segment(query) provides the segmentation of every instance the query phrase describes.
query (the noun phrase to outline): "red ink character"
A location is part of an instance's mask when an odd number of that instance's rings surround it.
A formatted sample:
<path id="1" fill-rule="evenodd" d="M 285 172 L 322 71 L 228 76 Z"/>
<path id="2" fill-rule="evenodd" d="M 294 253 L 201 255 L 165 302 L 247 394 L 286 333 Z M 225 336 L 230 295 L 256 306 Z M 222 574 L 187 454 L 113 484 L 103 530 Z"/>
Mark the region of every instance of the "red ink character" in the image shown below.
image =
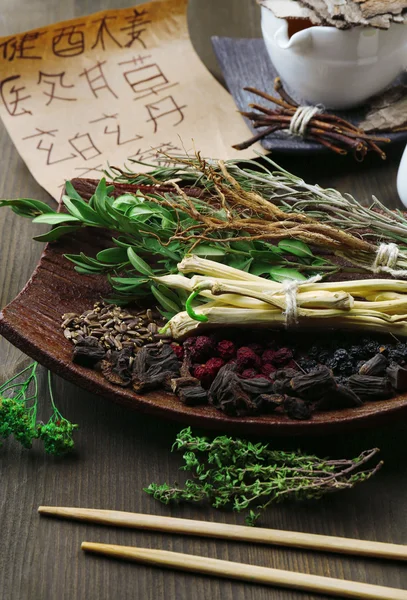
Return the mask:
<path id="1" fill-rule="evenodd" d="M 173 114 L 178 115 L 178 120 L 173 123 L 173 127 L 179 125 L 185 118 L 182 109 L 186 108 L 186 105 L 179 106 L 174 99 L 173 96 L 167 96 L 159 100 L 145 105 L 150 118 L 146 121 L 148 122 L 152 121 L 154 124 L 154 133 L 156 133 L 158 129 L 158 120 Z"/>
<path id="2" fill-rule="evenodd" d="M 121 135 L 121 131 L 120 124 L 117 124 L 115 128 L 113 130 L 109 130 L 109 126 L 106 126 L 104 130 L 104 134 L 116 134 L 116 144 L 118 145 L 122 145 L 126 144 L 130 142 L 137 141 L 143 138 L 144 137 L 137 134 L 135 134 L 135 137 L 130 138 L 126 140 L 122 139 Z"/>
<path id="3" fill-rule="evenodd" d="M 54 99 L 58 100 L 69 101 L 76 101 L 78 98 L 71 98 L 64 96 L 57 95 L 58 91 L 59 93 L 58 87 L 62 88 L 73 88 L 75 85 L 69 85 L 64 83 L 65 72 L 63 72 L 56 74 L 43 73 L 42 71 L 39 71 L 39 78 L 37 84 L 43 83 L 50 86 L 50 91 L 45 91 L 42 93 L 50 98 L 46 104 L 47 107 Z"/>
<path id="4" fill-rule="evenodd" d="M 31 43 L 36 41 L 47 32 L 34 32 L 32 33 L 25 33 L 19 38 L 15 36 L 9 38 L 4 42 L 0 44 L 0 48 L 3 48 L 2 55 L 3 59 L 10 61 L 13 61 L 15 58 L 20 59 L 26 59 L 41 60 L 42 56 L 31 54 L 30 51 L 35 49 L 35 44 Z"/>
<path id="5" fill-rule="evenodd" d="M 89 160 L 101 154 L 101 152 L 95 145 L 89 133 L 79 135 L 78 132 L 74 137 L 68 140 L 73 147 L 81 156 L 85 160 Z"/>
<path id="6" fill-rule="evenodd" d="M 15 75 L 4 79 L 0 83 L 0 97 L 7 111 L 10 116 L 20 116 L 26 114 L 32 114 L 32 112 L 21 106 L 20 109 L 20 104 L 32 96 L 28 94 L 22 96 L 23 92 L 26 88 L 24 85 L 16 85 L 17 80 L 20 79 L 20 75 Z"/>
<path id="7" fill-rule="evenodd" d="M 85 26 L 85 23 L 80 23 L 78 24 L 65 26 L 54 30 L 56 34 L 52 40 L 52 50 L 54 55 L 58 57 L 67 58 L 80 55 L 85 51 L 85 41 L 84 32 L 77 29 Z"/>
<path id="8" fill-rule="evenodd" d="M 25 140 L 37 137 L 42 136 L 48 135 L 55 138 L 55 133 L 60 131 L 56 129 L 52 130 L 44 130 L 37 128 L 35 128 L 36 132 L 38 132 L 31 135 L 27 136 L 21 139 Z"/>
<path id="9" fill-rule="evenodd" d="M 147 29 L 144 26 L 151 23 L 151 20 L 144 19 L 147 14 L 148 16 L 148 12 L 144 9 L 140 11 L 136 7 L 133 11 L 133 15 L 124 18 L 129 24 L 125 27 L 121 28 L 121 31 L 128 31 L 129 41 L 125 45 L 125 47 L 131 47 L 135 41 L 139 42 L 143 48 L 146 48 L 146 45 L 141 36 Z"/>
<path id="10" fill-rule="evenodd" d="M 136 65 L 136 68 L 126 70 L 123 74 L 126 81 L 134 92 L 136 96 L 135 100 L 143 98 L 152 94 L 157 95 L 159 92 L 178 84 L 176 83 L 171 84 L 158 65 L 154 63 L 146 65 L 144 65 L 144 60 L 151 57 L 147 56 L 144 57 L 140 56 L 129 61 L 120 62 L 119 65 L 127 65 L 129 64 Z M 143 66 L 137 66 L 141 61 Z"/>
<path id="11" fill-rule="evenodd" d="M 115 38 L 109 29 L 107 21 L 111 19 L 116 20 L 117 17 L 111 16 L 105 16 L 100 19 L 91 22 L 94 23 L 100 23 L 98 30 L 96 39 L 94 43 L 91 48 L 94 49 L 100 44 L 103 50 L 105 50 L 105 36 L 109 37 L 117 46 L 121 48 L 122 46 Z"/>
<path id="12" fill-rule="evenodd" d="M 85 76 L 93 95 L 97 98 L 99 97 L 97 92 L 98 92 L 106 88 L 115 98 L 119 98 L 114 91 L 110 87 L 103 72 L 102 68 L 106 61 L 101 62 L 99 60 L 95 65 L 89 69 L 85 69 L 79 76 Z"/>
<path id="13" fill-rule="evenodd" d="M 51 165 L 69 160 L 76 157 L 76 154 L 72 153 L 68 156 L 61 158 L 52 158 L 53 151 L 54 147 L 54 143 L 52 142 L 50 143 L 48 147 L 43 146 L 43 141 L 44 140 L 40 139 L 37 145 L 37 149 L 43 151 L 47 152 L 47 158 L 46 163 L 47 165 Z"/>

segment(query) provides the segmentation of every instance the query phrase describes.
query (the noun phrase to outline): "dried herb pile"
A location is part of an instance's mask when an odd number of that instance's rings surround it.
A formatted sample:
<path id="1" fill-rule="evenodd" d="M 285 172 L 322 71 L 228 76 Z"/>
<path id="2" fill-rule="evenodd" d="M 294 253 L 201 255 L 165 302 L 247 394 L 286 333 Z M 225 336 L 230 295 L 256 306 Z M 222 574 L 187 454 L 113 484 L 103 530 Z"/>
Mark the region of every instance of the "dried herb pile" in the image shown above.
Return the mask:
<path id="1" fill-rule="evenodd" d="M 174 502 L 185 502 L 196 503 L 209 502 L 214 508 L 231 508 L 237 512 L 245 512 L 247 525 L 254 525 L 263 511 L 272 504 L 286 500 L 307 500 L 318 499 L 329 493 L 352 488 L 358 483 L 368 480 L 382 466 L 380 462 L 370 469 L 365 469 L 365 465 L 377 455 L 378 449 L 369 450 L 352 459 L 333 460 L 320 458 L 300 452 L 287 452 L 269 449 L 268 445 L 226 436 L 220 436 L 213 439 L 195 436 L 188 427 L 179 433 L 172 449 L 183 452 L 184 465 L 180 469 L 190 473 L 191 479 L 187 479 L 184 486 L 152 483 L 144 490 L 165 505 Z"/>
<path id="2" fill-rule="evenodd" d="M 78 426 L 72 423 L 62 416 L 55 404 L 51 386 L 51 377 L 48 371 L 48 384 L 52 413 L 47 423 L 38 420 L 39 390 L 38 391 L 37 373 L 38 363 L 33 363 L 0 386 L 0 439 L 6 439 L 11 436 L 25 448 L 30 449 L 35 439 L 39 439 L 43 442 L 45 452 L 57 456 L 70 452 L 74 448 L 73 433 Z"/>

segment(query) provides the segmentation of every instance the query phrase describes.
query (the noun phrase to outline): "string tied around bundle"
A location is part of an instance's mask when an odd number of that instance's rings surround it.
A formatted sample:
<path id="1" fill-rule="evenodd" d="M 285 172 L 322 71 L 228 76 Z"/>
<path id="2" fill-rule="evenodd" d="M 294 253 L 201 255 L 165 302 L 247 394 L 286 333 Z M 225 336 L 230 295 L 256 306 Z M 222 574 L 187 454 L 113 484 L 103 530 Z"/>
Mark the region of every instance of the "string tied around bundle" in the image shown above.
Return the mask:
<path id="1" fill-rule="evenodd" d="M 299 289 L 304 285 L 318 282 L 322 279 L 321 275 L 317 275 L 304 281 L 292 280 L 284 280 L 282 283 L 282 290 L 285 295 L 285 299 L 286 305 L 284 313 L 285 317 L 285 323 L 287 327 L 297 324 L 298 320 L 298 315 L 297 294 Z"/>
<path id="2" fill-rule="evenodd" d="M 393 243 L 381 243 L 378 248 L 376 254 L 372 267 L 373 273 L 378 273 L 382 272 L 387 273 L 395 277 L 407 278 L 407 270 L 396 269 L 397 262 L 400 250 L 397 244 Z"/>
<path id="3" fill-rule="evenodd" d="M 317 105 L 315 106 L 299 106 L 294 114 L 291 119 L 290 124 L 289 132 L 295 136 L 304 137 L 306 133 L 309 124 L 312 118 L 317 114 L 323 112 L 324 108 L 322 105 Z"/>

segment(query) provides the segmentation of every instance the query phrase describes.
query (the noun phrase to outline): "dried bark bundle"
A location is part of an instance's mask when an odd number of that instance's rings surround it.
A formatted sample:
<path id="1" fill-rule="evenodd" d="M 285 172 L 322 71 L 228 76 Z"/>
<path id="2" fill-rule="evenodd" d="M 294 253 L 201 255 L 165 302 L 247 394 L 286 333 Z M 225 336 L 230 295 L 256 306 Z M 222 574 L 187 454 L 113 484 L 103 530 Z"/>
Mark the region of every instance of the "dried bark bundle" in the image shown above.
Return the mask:
<path id="1" fill-rule="evenodd" d="M 102 361 L 102 372 L 105 378 L 112 383 L 124 387 L 130 385 L 132 377 L 132 359 L 133 353 L 130 348 L 126 348 L 121 351 L 111 351 L 106 355 L 106 359 Z"/>
<path id="2" fill-rule="evenodd" d="M 269 9 L 279 18 L 292 19 L 306 19 L 313 25 L 333 26 L 339 29 L 345 29 L 355 26 L 369 26 L 381 29 L 388 29 L 392 22 L 403 23 L 407 16 L 407 0 L 258 0 L 259 4 Z"/>
<path id="3" fill-rule="evenodd" d="M 86 336 L 74 347 L 73 356 L 73 362 L 82 366 L 92 368 L 106 356 L 106 349 L 101 345 L 97 339 L 91 336 Z"/>
<path id="4" fill-rule="evenodd" d="M 357 160 L 362 161 L 369 150 L 377 153 L 382 159 L 386 159 L 386 153 L 376 144 L 391 142 L 388 138 L 380 137 L 368 134 L 361 127 L 357 127 L 344 119 L 330 113 L 320 112 L 311 118 L 303 134 L 303 138 L 319 143 L 337 154 L 345 155 L 351 150 Z M 261 139 L 277 131 L 289 131 L 299 105 L 285 91 L 278 76 L 274 83 L 274 88 L 281 98 L 277 98 L 255 88 L 245 87 L 244 89 L 275 104 L 279 108 L 271 108 L 255 103 L 248 104 L 252 111 L 239 111 L 242 115 L 250 120 L 255 129 L 260 129 L 260 132 L 244 142 L 236 144 L 232 147 L 238 150 L 246 149 Z"/>

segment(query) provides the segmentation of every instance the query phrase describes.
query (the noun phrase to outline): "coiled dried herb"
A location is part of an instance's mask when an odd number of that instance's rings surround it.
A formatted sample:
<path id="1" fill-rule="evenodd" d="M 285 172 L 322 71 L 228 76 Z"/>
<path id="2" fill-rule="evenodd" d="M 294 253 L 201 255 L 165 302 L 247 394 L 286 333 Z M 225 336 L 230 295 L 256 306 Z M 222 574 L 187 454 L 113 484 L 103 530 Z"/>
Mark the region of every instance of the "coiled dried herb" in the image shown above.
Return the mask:
<path id="1" fill-rule="evenodd" d="M 190 428 L 186 428 L 179 433 L 172 449 L 184 451 L 183 456 L 185 463 L 181 470 L 190 471 L 193 478 L 186 481 L 184 486 L 152 483 L 144 490 L 165 505 L 175 501 L 194 502 L 208 501 L 215 508 L 231 507 L 238 512 L 247 511 L 246 524 L 254 525 L 263 510 L 273 503 L 289 499 L 304 500 L 317 499 L 328 493 L 351 488 L 357 483 L 368 480 L 381 466 L 381 462 L 371 469 L 359 470 L 379 452 L 378 448 L 363 452 L 355 459 L 331 460 L 299 452 L 288 452 L 268 449 L 269 445 L 226 436 L 219 436 L 212 440 L 206 437 L 194 436 Z"/>

